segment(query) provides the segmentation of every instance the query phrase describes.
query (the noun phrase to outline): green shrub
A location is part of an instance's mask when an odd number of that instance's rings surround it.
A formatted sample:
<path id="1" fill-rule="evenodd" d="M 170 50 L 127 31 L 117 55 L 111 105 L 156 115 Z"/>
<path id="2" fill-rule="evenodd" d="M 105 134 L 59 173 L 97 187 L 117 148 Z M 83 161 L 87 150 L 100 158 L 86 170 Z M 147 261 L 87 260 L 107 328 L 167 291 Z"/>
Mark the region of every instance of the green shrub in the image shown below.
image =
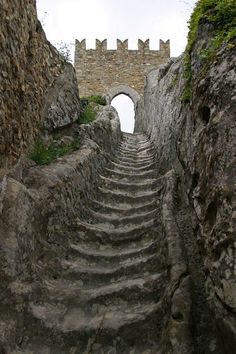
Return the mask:
<path id="1" fill-rule="evenodd" d="M 83 102 L 92 103 L 92 102 L 100 105 L 106 105 L 106 99 L 103 97 L 99 95 L 90 95 L 92 96 L 82 97 L 81 96 L 81 101 Z"/>
<path id="2" fill-rule="evenodd" d="M 78 149 L 80 145 L 78 139 L 75 139 L 72 143 L 59 145 L 55 142 L 47 146 L 39 139 L 36 143 L 33 149 L 30 153 L 28 157 L 37 163 L 35 164 L 42 165 L 48 164 L 59 157 L 63 156 L 74 151 L 74 150 Z"/>
<path id="3" fill-rule="evenodd" d="M 98 104 L 101 105 L 106 105 L 106 99 L 104 97 L 97 95 L 93 95 L 88 97 L 89 102 L 93 102 Z"/>

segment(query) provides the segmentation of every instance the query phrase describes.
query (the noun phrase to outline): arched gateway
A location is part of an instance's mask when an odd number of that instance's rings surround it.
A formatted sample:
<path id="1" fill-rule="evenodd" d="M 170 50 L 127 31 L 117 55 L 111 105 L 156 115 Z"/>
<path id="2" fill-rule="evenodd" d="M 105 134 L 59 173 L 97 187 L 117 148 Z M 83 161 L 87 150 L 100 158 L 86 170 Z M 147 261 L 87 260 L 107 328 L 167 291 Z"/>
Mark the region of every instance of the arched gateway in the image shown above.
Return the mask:
<path id="1" fill-rule="evenodd" d="M 128 40 L 122 41 L 117 39 L 117 50 L 107 50 L 107 40 L 102 41 L 96 40 L 96 49 L 86 49 L 86 40 L 81 41 L 76 40 L 75 47 L 75 68 L 80 92 L 80 96 L 100 95 L 105 96 L 110 100 L 119 94 L 123 93 L 130 97 L 136 105 L 138 99 L 143 93 L 145 75 L 152 70 L 162 64 L 166 63 L 170 57 L 170 41 L 164 42 L 160 40 L 159 50 L 149 50 L 149 40 L 143 41 L 138 39 L 138 50 L 128 50 Z"/>
<path id="2" fill-rule="evenodd" d="M 106 96 L 106 100 L 108 104 L 111 104 L 111 101 L 117 96 L 121 94 L 124 94 L 128 96 L 133 101 L 134 105 L 134 107 L 136 107 L 138 100 L 139 102 L 140 96 L 135 90 L 128 86 L 124 85 L 119 85 L 114 87 L 113 87 L 107 92 Z"/>

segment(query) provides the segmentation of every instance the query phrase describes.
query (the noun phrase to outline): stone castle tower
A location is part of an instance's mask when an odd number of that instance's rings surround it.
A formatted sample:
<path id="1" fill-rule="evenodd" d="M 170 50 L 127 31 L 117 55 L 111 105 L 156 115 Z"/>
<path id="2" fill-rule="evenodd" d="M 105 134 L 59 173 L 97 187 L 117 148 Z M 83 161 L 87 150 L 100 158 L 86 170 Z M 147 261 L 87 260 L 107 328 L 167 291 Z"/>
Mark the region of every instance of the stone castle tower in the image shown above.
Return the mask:
<path id="1" fill-rule="evenodd" d="M 129 95 L 129 91 L 133 93 L 129 96 L 142 95 L 143 93 L 145 75 L 153 69 L 161 64 L 166 63 L 170 56 L 170 41 L 163 42 L 161 39 L 159 50 L 149 50 L 149 39 L 145 41 L 138 39 L 138 50 L 128 50 L 128 40 L 122 41 L 117 39 L 117 50 L 107 50 L 107 39 L 102 41 L 96 40 L 96 49 L 86 49 L 86 39 L 80 41 L 76 40 L 75 45 L 75 68 L 80 92 L 80 96 L 99 95 L 107 95 L 112 90 L 114 97 L 120 93 L 125 93 Z M 135 101 L 134 97 L 131 98 Z"/>

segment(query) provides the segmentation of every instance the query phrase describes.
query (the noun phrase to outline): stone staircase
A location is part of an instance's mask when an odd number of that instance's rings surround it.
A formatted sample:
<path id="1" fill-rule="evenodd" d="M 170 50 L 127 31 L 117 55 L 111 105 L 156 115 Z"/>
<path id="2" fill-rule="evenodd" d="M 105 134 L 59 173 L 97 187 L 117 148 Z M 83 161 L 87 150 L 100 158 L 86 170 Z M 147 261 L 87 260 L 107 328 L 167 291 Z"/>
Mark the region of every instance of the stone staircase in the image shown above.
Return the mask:
<path id="1" fill-rule="evenodd" d="M 154 150 L 152 145 L 145 135 L 124 133 L 123 138 L 115 155 L 110 160 L 100 176 L 94 198 L 88 201 L 78 218 L 72 221 L 71 232 L 73 236 L 67 258 L 61 260 L 61 277 L 56 279 L 44 279 L 45 292 L 41 299 L 30 303 L 29 319 L 30 327 L 28 337 L 30 343 L 24 348 L 23 353 L 80 353 L 115 354 L 160 353 L 159 344 L 160 332 L 163 325 L 163 308 L 161 299 L 165 290 L 167 281 L 167 263 L 166 248 L 160 221 L 160 215 L 158 198 L 160 190 L 156 176 Z"/>

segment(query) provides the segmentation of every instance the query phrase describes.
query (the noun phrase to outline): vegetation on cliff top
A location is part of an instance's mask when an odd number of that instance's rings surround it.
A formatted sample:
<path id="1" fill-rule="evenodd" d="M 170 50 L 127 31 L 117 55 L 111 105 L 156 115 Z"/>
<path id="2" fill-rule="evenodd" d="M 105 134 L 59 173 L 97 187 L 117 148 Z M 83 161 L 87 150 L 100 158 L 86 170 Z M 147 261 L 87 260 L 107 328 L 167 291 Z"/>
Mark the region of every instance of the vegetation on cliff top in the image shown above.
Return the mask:
<path id="1" fill-rule="evenodd" d="M 196 41 L 200 23 L 204 21 L 212 25 L 212 35 L 209 39 L 209 46 L 200 53 L 202 59 L 205 59 L 207 63 L 214 58 L 216 52 L 224 42 L 228 42 L 228 49 L 233 45 L 229 43 L 230 40 L 236 37 L 236 7 L 235 0 L 199 0 L 197 3 L 189 22 L 188 42 L 185 53 L 185 72 L 186 86 L 182 98 L 183 102 L 189 102 L 191 98 L 191 80 L 192 76 L 191 67 L 191 55 L 195 42 Z"/>

